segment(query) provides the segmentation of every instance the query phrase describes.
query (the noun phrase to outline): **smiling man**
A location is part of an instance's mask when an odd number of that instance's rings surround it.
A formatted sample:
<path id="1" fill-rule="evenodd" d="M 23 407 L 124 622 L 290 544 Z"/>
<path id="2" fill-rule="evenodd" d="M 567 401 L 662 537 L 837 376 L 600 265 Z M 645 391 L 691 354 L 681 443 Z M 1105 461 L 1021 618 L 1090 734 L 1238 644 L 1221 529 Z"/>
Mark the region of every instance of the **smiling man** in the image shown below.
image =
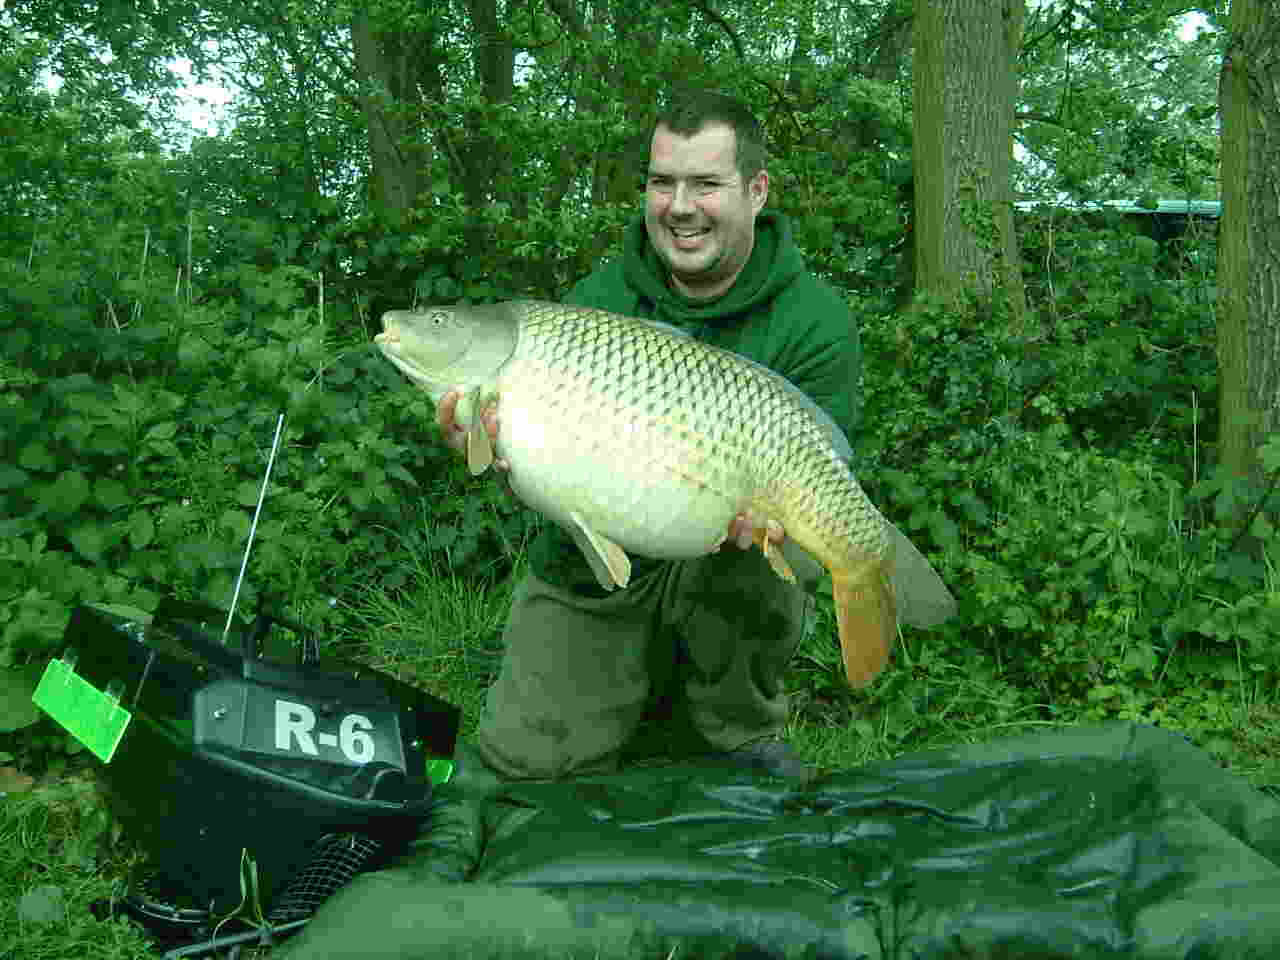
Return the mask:
<path id="1" fill-rule="evenodd" d="M 726 293 L 748 261 L 754 247 L 755 221 L 767 200 L 769 180 L 763 165 L 763 151 L 756 142 L 747 145 L 748 160 L 740 169 L 735 128 L 724 124 L 710 124 L 684 137 L 664 123 L 657 126 L 652 138 L 646 193 L 645 226 L 651 244 L 668 269 L 672 286 L 686 297 L 707 301 Z"/>
<path id="2" fill-rule="evenodd" d="M 694 561 L 666 562 L 634 558 L 628 587 L 606 594 L 569 537 L 555 525 L 545 525 L 530 548 L 531 573 L 517 587 L 504 637 L 505 655 L 475 737 L 477 758 L 504 778 L 554 777 L 616 769 L 623 755 L 644 756 L 647 732 L 661 747 L 681 742 L 720 760 L 802 782 L 811 774 L 783 735 L 789 710 L 781 676 L 812 620 L 811 592 L 821 571 L 815 562 L 783 543 L 802 586 L 788 585 L 775 575 L 760 550 L 750 549 L 754 517 L 739 516 L 729 530 L 725 549 Z M 735 351 L 786 376 L 850 434 L 855 420 L 861 349 L 841 295 L 806 271 L 785 216 L 763 212 L 770 186 L 760 128 L 744 105 L 719 93 L 699 92 L 675 98 L 660 115 L 651 133 L 643 218 L 627 228 L 622 255 L 586 277 L 565 298 L 567 302 L 666 322 L 710 343 Z M 445 397 L 437 417 L 451 446 L 461 447 L 452 397 Z M 459 757 L 460 774 L 476 760 L 466 747 Z"/>

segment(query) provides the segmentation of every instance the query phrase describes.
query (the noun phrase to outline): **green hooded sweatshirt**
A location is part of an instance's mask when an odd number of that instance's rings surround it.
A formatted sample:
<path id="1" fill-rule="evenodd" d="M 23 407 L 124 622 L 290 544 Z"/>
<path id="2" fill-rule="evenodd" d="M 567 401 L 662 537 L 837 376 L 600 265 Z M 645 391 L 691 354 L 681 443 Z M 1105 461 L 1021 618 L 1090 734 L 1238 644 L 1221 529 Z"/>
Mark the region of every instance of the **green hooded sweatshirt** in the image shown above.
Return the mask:
<path id="1" fill-rule="evenodd" d="M 684 330 L 696 338 L 740 354 L 779 373 L 821 406 L 852 439 L 860 411 L 861 347 L 846 301 L 833 287 L 807 272 L 786 217 L 779 213 L 762 213 L 756 218 L 753 252 L 728 292 L 711 301 L 689 299 L 668 285 L 668 271 L 650 244 L 642 217 L 627 227 L 622 258 L 611 260 L 579 282 L 563 300 L 567 303 L 660 321 Z M 592 596 L 605 596 L 573 541 L 555 524 L 545 524 L 529 548 L 532 572 L 548 582 Z M 633 558 L 633 578 L 654 569 L 659 562 Z"/>

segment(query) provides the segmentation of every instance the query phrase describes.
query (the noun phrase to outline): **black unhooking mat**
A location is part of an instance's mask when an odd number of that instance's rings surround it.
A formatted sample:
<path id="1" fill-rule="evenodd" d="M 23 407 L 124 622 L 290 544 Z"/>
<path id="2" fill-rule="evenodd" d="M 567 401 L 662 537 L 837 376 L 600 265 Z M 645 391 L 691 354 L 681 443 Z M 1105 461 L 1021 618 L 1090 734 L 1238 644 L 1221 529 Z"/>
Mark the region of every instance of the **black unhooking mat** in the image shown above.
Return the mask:
<path id="1" fill-rule="evenodd" d="M 766 777 L 696 765 L 633 769 L 607 777 L 482 788 L 446 787 L 414 848 L 392 868 L 359 877 L 322 907 L 299 938 L 281 952 L 289 960 L 473 957 L 676 957 L 963 958 L 1280 958 L 1280 803 L 1219 768 L 1210 756 L 1175 735 L 1149 727 L 1120 725 L 1065 730 L 916 755 L 828 776 L 802 791 Z"/>

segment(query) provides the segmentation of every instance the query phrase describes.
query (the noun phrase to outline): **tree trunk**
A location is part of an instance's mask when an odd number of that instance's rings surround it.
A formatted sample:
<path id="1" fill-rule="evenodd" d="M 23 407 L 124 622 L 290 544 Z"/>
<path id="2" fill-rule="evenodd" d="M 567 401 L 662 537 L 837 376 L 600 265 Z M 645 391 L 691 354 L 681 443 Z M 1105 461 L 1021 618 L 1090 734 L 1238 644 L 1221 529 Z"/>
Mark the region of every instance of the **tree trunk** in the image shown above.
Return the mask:
<path id="1" fill-rule="evenodd" d="M 351 29 L 355 62 L 361 85 L 359 100 L 368 131 L 371 163 L 370 202 L 374 209 L 394 217 L 406 216 L 416 203 L 428 159 L 423 149 L 410 147 L 426 94 L 442 95 L 443 86 L 439 57 L 434 55 L 434 38 L 410 34 L 389 32 L 374 25 L 367 10 L 362 9 L 354 17 Z"/>
<path id="2" fill-rule="evenodd" d="M 862 69 L 865 75 L 890 87 L 898 85 L 903 60 L 911 47 L 913 18 L 910 0 L 896 0 L 884 8 L 874 35 L 874 54 Z"/>
<path id="3" fill-rule="evenodd" d="M 497 0 L 468 0 L 471 27 L 472 59 L 481 96 L 478 104 L 463 111 L 467 134 L 464 169 L 457 171 L 471 208 L 476 211 L 497 200 L 510 201 L 518 219 L 526 214 L 527 196 L 511 192 L 509 185 L 510 152 L 499 132 L 503 126 L 497 113 L 510 102 L 514 91 L 515 48 L 511 36 L 502 22 Z M 480 230 L 476 239 L 484 244 L 486 231 Z"/>
<path id="4" fill-rule="evenodd" d="M 1025 314 L 1025 298 L 1012 219 L 1012 130 L 1017 83 L 1016 61 L 1025 13 L 1024 0 L 919 0 L 915 20 L 914 99 L 914 169 L 916 290 L 952 300 L 969 292 L 987 300 L 1000 289 L 1015 324 Z"/>
<path id="5" fill-rule="evenodd" d="M 1220 376 L 1220 462 L 1232 476 L 1247 481 L 1255 492 L 1261 488 L 1264 473 L 1259 453 L 1260 445 L 1280 428 L 1280 13 L 1272 0 L 1232 0 L 1230 14 L 1231 39 L 1224 60 L 1220 81 L 1222 214 L 1219 259 L 1217 322 Z"/>

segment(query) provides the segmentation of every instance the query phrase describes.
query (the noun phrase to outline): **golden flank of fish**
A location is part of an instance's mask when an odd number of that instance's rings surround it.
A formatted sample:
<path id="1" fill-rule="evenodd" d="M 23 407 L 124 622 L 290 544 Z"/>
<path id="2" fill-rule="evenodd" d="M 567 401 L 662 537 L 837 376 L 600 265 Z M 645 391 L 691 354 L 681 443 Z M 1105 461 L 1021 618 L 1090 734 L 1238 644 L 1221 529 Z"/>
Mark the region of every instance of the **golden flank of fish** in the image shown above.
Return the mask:
<path id="1" fill-rule="evenodd" d="M 869 501 L 849 467 L 847 441 L 826 415 L 784 378 L 732 352 L 704 344 L 662 325 L 592 309 L 544 302 L 511 302 L 491 305 L 387 312 L 375 341 L 387 358 L 438 402 L 448 389 L 462 388 L 456 417 L 467 430 L 466 458 L 473 474 L 483 472 L 497 456 L 510 464 L 509 483 L 518 497 L 568 530 L 605 589 L 628 585 L 631 553 L 666 559 L 687 559 L 711 553 L 723 543 L 733 517 L 743 511 L 764 522 L 756 540 L 778 576 L 795 583 L 794 573 L 763 528 L 779 527 L 830 571 L 846 675 L 853 686 L 868 685 L 886 664 L 898 621 L 932 627 L 952 614 L 955 601 L 927 562 Z M 481 413 L 495 403 L 500 416 L 495 451 L 483 426 Z"/>

